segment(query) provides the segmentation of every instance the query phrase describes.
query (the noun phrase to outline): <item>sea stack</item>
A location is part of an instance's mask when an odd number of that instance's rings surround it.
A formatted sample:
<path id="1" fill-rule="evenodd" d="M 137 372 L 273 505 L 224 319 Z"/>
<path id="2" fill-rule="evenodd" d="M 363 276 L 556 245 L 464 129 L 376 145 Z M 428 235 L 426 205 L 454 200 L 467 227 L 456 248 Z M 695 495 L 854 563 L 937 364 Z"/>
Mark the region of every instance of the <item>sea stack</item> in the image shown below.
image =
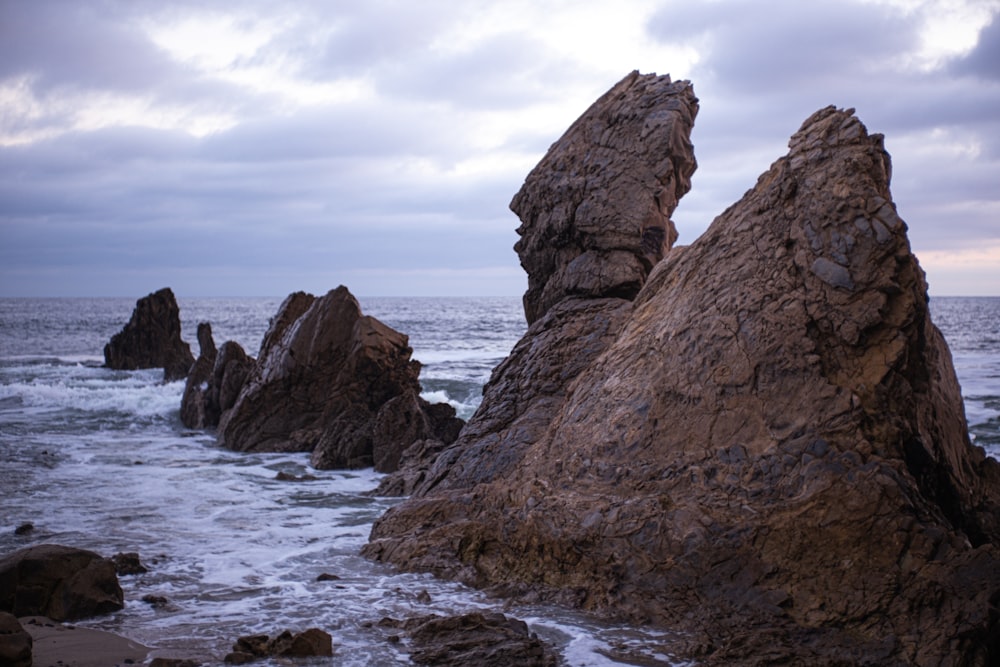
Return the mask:
<path id="1" fill-rule="evenodd" d="M 120 332 L 114 335 L 104 349 L 105 367 L 117 370 L 133 370 L 147 368 L 163 368 L 165 381 L 184 379 L 195 360 L 188 344 L 181 340 L 181 325 L 178 306 L 171 288 L 164 288 L 138 300 L 129 321 Z"/>
<path id="2" fill-rule="evenodd" d="M 263 340 L 258 358 L 246 371 L 235 398 L 224 398 L 222 392 L 234 395 L 230 383 L 220 380 L 220 415 L 217 432 L 220 444 L 238 451 L 311 451 L 311 465 L 320 469 L 373 467 L 382 472 L 396 471 L 402 452 L 420 439 L 436 439 L 451 443 L 462 425 L 449 405 L 433 406 L 420 397 L 419 362 L 412 359 L 407 337 L 376 319 L 363 314 L 356 298 L 342 285 L 319 298 L 300 292 L 290 295 L 280 307 Z M 226 349 L 224 345 L 215 363 L 216 377 Z"/>
<path id="3" fill-rule="evenodd" d="M 608 145 L 629 145 L 629 125 L 612 122 L 634 114 L 650 125 L 673 117 L 671 150 L 685 146 L 696 102 L 689 83 L 632 74 L 597 102 L 542 159 L 557 186 L 534 195 L 534 171 L 512 204 L 523 220 L 518 251 L 530 278 L 524 306 L 532 327 L 486 386 L 483 405 L 412 498 L 389 510 L 374 527 L 365 554 L 400 566 L 684 630 L 681 652 L 705 665 L 786 662 L 881 664 L 990 664 L 1000 660 L 1000 466 L 970 443 L 960 393 L 947 345 L 930 319 L 925 281 L 889 192 L 891 165 L 880 134 L 870 134 L 850 109 L 823 108 L 805 121 L 780 159 L 690 247 L 668 249 L 656 264 L 655 228 L 668 246 L 672 235 L 665 225 L 695 161 L 688 154 L 630 149 L 615 156 L 658 154 L 675 179 L 647 179 L 640 164 L 629 200 L 667 202 L 660 217 L 637 217 L 630 206 L 609 204 L 592 178 L 575 179 L 588 153 L 579 143 L 581 127 L 591 128 L 592 156 Z M 557 211 L 559 187 L 572 194 L 557 239 L 578 238 L 579 255 L 527 241 L 546 211 Z M 573 225 L 602 210 L 601 227 L 621 226 L 621 239 L 602 247 Z M 606 277 L 638 275 L 655 262 L 650 274 L 633 281 Z M 591 281 L 569 275 L 581 265 Z"/>

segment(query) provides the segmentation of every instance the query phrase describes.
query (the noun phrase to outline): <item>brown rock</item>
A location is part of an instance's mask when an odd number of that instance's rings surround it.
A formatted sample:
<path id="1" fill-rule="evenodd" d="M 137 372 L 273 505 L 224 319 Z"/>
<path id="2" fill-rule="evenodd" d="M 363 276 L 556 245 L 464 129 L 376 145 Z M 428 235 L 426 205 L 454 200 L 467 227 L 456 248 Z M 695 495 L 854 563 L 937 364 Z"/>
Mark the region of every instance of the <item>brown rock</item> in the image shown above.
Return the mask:
<path id="1" fill-rule="evenodd" d="M 555 667 L 558 663 L 555 654 L 529 630 L 525 622 L 496 613 L 474 613 L 445 617 L 433 615 L 411 619 L 398 624 L 406 630 L 410 637 L 410 657 L 417 664 L 444 666 L 458 666 L 475 665 L 482 667 L 506 667 L 510 665 L 529 667 Z"/>
<path id="2" fill-rule="evenodd" d="M 212 334 L 210 322 L 203 322 L 198 325 L 197 333 L 200 349 L 199 355 L 192 366 L 187 376 L 180 411 L 181 422 L 188 428 L 204 428 L 217 425 L 219 416 L 217 406 L 213 406 L 209 398 L 210 386 L 218 352 Z"/>
<path id="3" fill-rule="evenodd" d="M 120 332 L 114 335 L 104 349 L 105 367 L 120 370 L 163 367 L 164 371 L 164 380 L 171 381 L 185 378 L 195 360 L 188 345 L 181 340 L 181 326 L 178 306 L 170 288 L 164 288 L 138 300 L 130 320 Z"/>
<path id="4" fill-rule="evenodd" d="M 17 616 L 41 615 L 56 620 L 71 620 L 109 613 L 123 608 L 124 602 L 113 563 L 93 552 L 57 545 L 37 545 L 14 552 L 0 559 L 0 610 L 9 612 Z"/>
<path id="5" fill-rule="evenodd" d="M 116 572 L 119 576 L 141 574 L 149 571 L 141 562 L 138 553 L 134 552 L 123 552 L 113 555 L 110 559 L 115 566 Z"/>
<path id="6" fill-rule="evenodd" d="M 272 638 L 267 635 L 251 635 L 238 638 L 233 647 L 233 651 L 225 656 L 225 662 L 232 664 L 246 664 L 263 658 L 276 657 L 324 657 L 333 655 L 332 637 L 325 631 L 315 628 L 311 628 L 297 634 L 287 630 Z"/>
<path id="7" fill-rule="evenodd" d="M 312 451 L 311 464 L 317 468 L 349 468 L 373 466 L 386 473 L 395 469 L 400 453 L 417 438 L 442 435 L 454 431 L 452 420 L 440 418 L 419 396 L 419 363 L 411 360 L 407 337 L 373 318 L 363 315 L 357 301 L 343 286 L 318 299 L 297 292 L 284 301 L 264 338 L 259 358 L 246 379 L 232 408 L 223 412 L 218 431 L 221 444 L 240 451 Z"/>
<path id="8" fill-rule="evenodd" d="M 535 322 L 553 305 L 567 296 L 634 298 L 651 270 L 678 235 L 670 218 L 680 198 L 690 189 L 690 178 L 697 166 L 689 138 L 699 104 L 688 81 L 672 82 L 669 76 L 641 75 L 634 71 L 617 84 L 585 112 L 552 147 L 530 174 L 510 205 L 522 222 L 515 248 L 528 275 L 529 287 L 523 298 L 528 324 Z"/>
<path id="9" fill-rule="evenodd" d="M 691 632 L 682 649 L 706 664 L 781 662 L 899 664 L 989 664 L 1000 659 L 1000 513 L 999 466 L 970 443 L 950 354 L 927 309 L 926 285 L 889 192 L 890 163 L 879 135 L 870 135 L 852 113 L 829 107 L 811 116 L 791 139 L 789 155 L 779 160 L 691 246 L 672 250 L 651 274 L 621 323 L 608 327 L 602 350 L 562 377 L 555 359 L 566 339 L 539 340 L 539 318 L 489 384 L 509 383 L 505 398 L 489 392 L 456 444 L 438 457 L 433 476 L 377 522 L 365 554 L 403 566 L 681 628 Z M 553 318 L 572 303 L 564 298 L 546 312 Z M 525 309 L 539 302 L 530 282 Z M 544 405 L 535 386 L 548 384 Z"/>
<path id="10" fill-rule="evenodd" d="M 9 667 L 32 667 L 32 637 L 24 629 L 13 614 L 5 612 L 0 612 L 0 664 Z"/>

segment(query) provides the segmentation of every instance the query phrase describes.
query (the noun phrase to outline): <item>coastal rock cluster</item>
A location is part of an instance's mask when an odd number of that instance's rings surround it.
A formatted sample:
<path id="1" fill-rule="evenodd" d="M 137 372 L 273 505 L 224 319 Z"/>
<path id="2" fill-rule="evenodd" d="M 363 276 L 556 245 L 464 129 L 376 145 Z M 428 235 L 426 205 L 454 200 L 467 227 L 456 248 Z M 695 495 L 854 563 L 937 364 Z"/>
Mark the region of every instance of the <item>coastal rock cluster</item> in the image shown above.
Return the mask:
<path id="1" fill-rule="evenodd" d="M 114 335 L 104 349 L 105 367 L 117 370 L 133 370 L 147 368 L 163 368 L 165 381 L 184 379 L 195 360 L 189 346 L 181 340 L 181 324 L 177 302 L 171 288 L 164 288 L 138 300 L 129 322 L 118 333 Z"/>
<path id="2" fill-rule="evenodd" d="M 291 295 L 282 303 L 263 339 L 257 359 L 249 358 L 239 345 L 230 341 L 216 351 L 209 324 L 199 325 L 200 354 L 187 381 L 181 408 L 182 421 L 190 428 L 216 427 L 220 444 L 238 451 L 311 451 L 311 464 L 318 469 L 374 467 L 381 472 L 396 471 L 403 451 L 418 442 L 451 443 L 464 425 L 448 404 L 431 404 L 420 397 L 419 362 L 412 359 L 407 337 L 374 318 L 363 314 L 356 299 L 343 285 L 318 298 L 300 291 Z"/>
<path id="3" fill-rule="evenodd" d="M 484 388 L 483 403 L 456 441 L 425 461 L 411 498 L 391 509 L 375 524 L 364 554 L 411 570 L 428 571 L 511 594 L 552 600 L 687 631 L 685 653 L 708 665 L 799 661 L 846 664 L 994 664 L 1000 657 L 1000 466 L 969 441 L 962 400 L 947 346 L 930 318 L 925 282 L 890 193 L 891 164 L 880 134 L 870 134 L 850 109 L 822 108 L 804 122 L 782 157 L 692 245 L 674 248 L 670 214 L 688 187 L 695 162 L 688 137 L 698 105 L 689 82 L 632 73 L 594 104 L 549 151 L 511 203 L 522 222 L 517 250 L 530 279 L 524 305 L 530 329 Z"/>

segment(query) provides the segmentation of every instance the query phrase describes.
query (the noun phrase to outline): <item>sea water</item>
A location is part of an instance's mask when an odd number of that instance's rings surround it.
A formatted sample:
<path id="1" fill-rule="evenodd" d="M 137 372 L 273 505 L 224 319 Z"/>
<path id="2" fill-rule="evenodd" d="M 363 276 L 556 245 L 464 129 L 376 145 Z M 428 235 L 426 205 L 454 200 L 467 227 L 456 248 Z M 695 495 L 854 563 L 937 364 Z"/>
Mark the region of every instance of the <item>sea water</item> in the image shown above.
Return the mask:
<path id="1" fill-rule="evenodd" d="M 308 454 L 245 454 L 219 449 L 211 432 L 184 429 L 177 417 L 183 382 L 163 383 L 161 370 L 113 371 L 101 367 L 103 345 L 129 320 L 134 299 L 0 299 L 0 555 L 37 543 L 54 543 L 90 549 L 107 556 L 135 550 L 150 572 L 121 577 L 127 605 L 123 611 L 80 624 L 121 633 L 153 647 L 220 661 L 238 636 L 319 627 L 333 634 L 337 665 L 407 665 L 406 647 L 390 643 L 378 620 L 434 613 L 453 614 L 482 609 L 499 610 L 527 621 L 534 632 L 557 648 L 567 665 L 615 665 L 627 654 L 648 664 L 671 664 L 668 633 L 617 625 L 559 607 L 511 605 L 455 583 L 407 573 L 358 557 L 374 520 L 398 500 L 367 496 L 381 477 L 372 471 L 318 471 L 308 468 Z M 450 402 L 466 419 L 477 408 L 483 384 L 526 329 L 519 299 L 515 298 L 361 299 L 363 311 L 408 334 L 415 358 L 422 362 L 421 381 L 427 399 Z M 931 311 L 951 346 L 973 438 L 994 457 L 1000 456 L 1000 299 L 933 299 Z M 216 343 L 234 339 L 253 355 L 281 299 L 183 299 L 179 299 L 185 340 L 194 342 L 197 322 L 211 321 Z M 278 472 L 316 477 L 294 483 L 275 479 Z M 16 536 L 16 527 L 31 522 L 33 531 Z"/>

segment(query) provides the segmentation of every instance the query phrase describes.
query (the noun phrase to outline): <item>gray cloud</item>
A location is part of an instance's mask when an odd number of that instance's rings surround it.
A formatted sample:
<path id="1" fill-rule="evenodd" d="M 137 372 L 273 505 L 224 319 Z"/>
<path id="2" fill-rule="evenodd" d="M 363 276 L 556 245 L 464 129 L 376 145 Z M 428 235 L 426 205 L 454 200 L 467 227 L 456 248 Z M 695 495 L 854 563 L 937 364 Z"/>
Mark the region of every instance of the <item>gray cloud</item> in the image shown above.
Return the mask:
<path id="1" fill-rule="evenodd" d="M 512 246 L 518 221 L 506 208 L 527 172 L 559 134 L 529 114 L 564 103 L 568 90 L 593 89 L 597 96 L 614 82 L 542 32 L 529 34 L 504 25 L 470 40 L 468 30 L 493 3 L 329 2 L 248 1 L 236 7 L 183 0 L 167 3 L 148 1 L 52 2 L 0 3 L 0 87 L 26 76 L 40 110 L 0 114 L 0 131 L 37 133 L 29 143 L 0 147 L 0 292 L 7 294 L 141 294 L 170 283 L 181 294 L 284 294 L 298 288 L 321 292 L 342 281 L 361 294 L 443 290 L 518 294 L 524 283 Z M 995 222 L 1000 151 L 1000 89 L 997 85 L 998 20 L 982 31 L 977 49 L 939 70 L 920 71 L 899 64 L 916 42 L 921 16 L 882 5 L 823 1 L 771 3 L 723 2 L 664 4 L 645 28 L 659 45 L 693 45 L 703 57 L 689 73 L 703 104 L 693 135 L 700 167 L 676 215 L 682 242 L 690 242 L 785 150 L 788 138 L 811 112 L 828 104 L 854 107 L 872 132 L 884 132 L 895 162 L 894 192 L 916 247 L 957 249 L 1000 240 Z M 305 105 L 279 91 L 250 88 L 173 60 L 138 29 L 146 22 L 164 23 L 199 12 L 238 11 L 244 25 L 274 28 L 270 40 L 232 67 L 269 66 L 297 85 L 361 83 L 366 92 L 355 99 Z M 75 95 L 97 92 L 148 99 L 152 109 L 229 118 L 236 124 L 199 138 L 184 130 L 118 125 L 73 131 Z M 484 118 L 519 118 L 483 144 Z M 629 62 L 623 69 L 667 72 L 670 62 Z M 554 3 L 550 28 L 554 35 L 569 4 Z M 566 126 L 585 109 L 566 108 Z"/>

